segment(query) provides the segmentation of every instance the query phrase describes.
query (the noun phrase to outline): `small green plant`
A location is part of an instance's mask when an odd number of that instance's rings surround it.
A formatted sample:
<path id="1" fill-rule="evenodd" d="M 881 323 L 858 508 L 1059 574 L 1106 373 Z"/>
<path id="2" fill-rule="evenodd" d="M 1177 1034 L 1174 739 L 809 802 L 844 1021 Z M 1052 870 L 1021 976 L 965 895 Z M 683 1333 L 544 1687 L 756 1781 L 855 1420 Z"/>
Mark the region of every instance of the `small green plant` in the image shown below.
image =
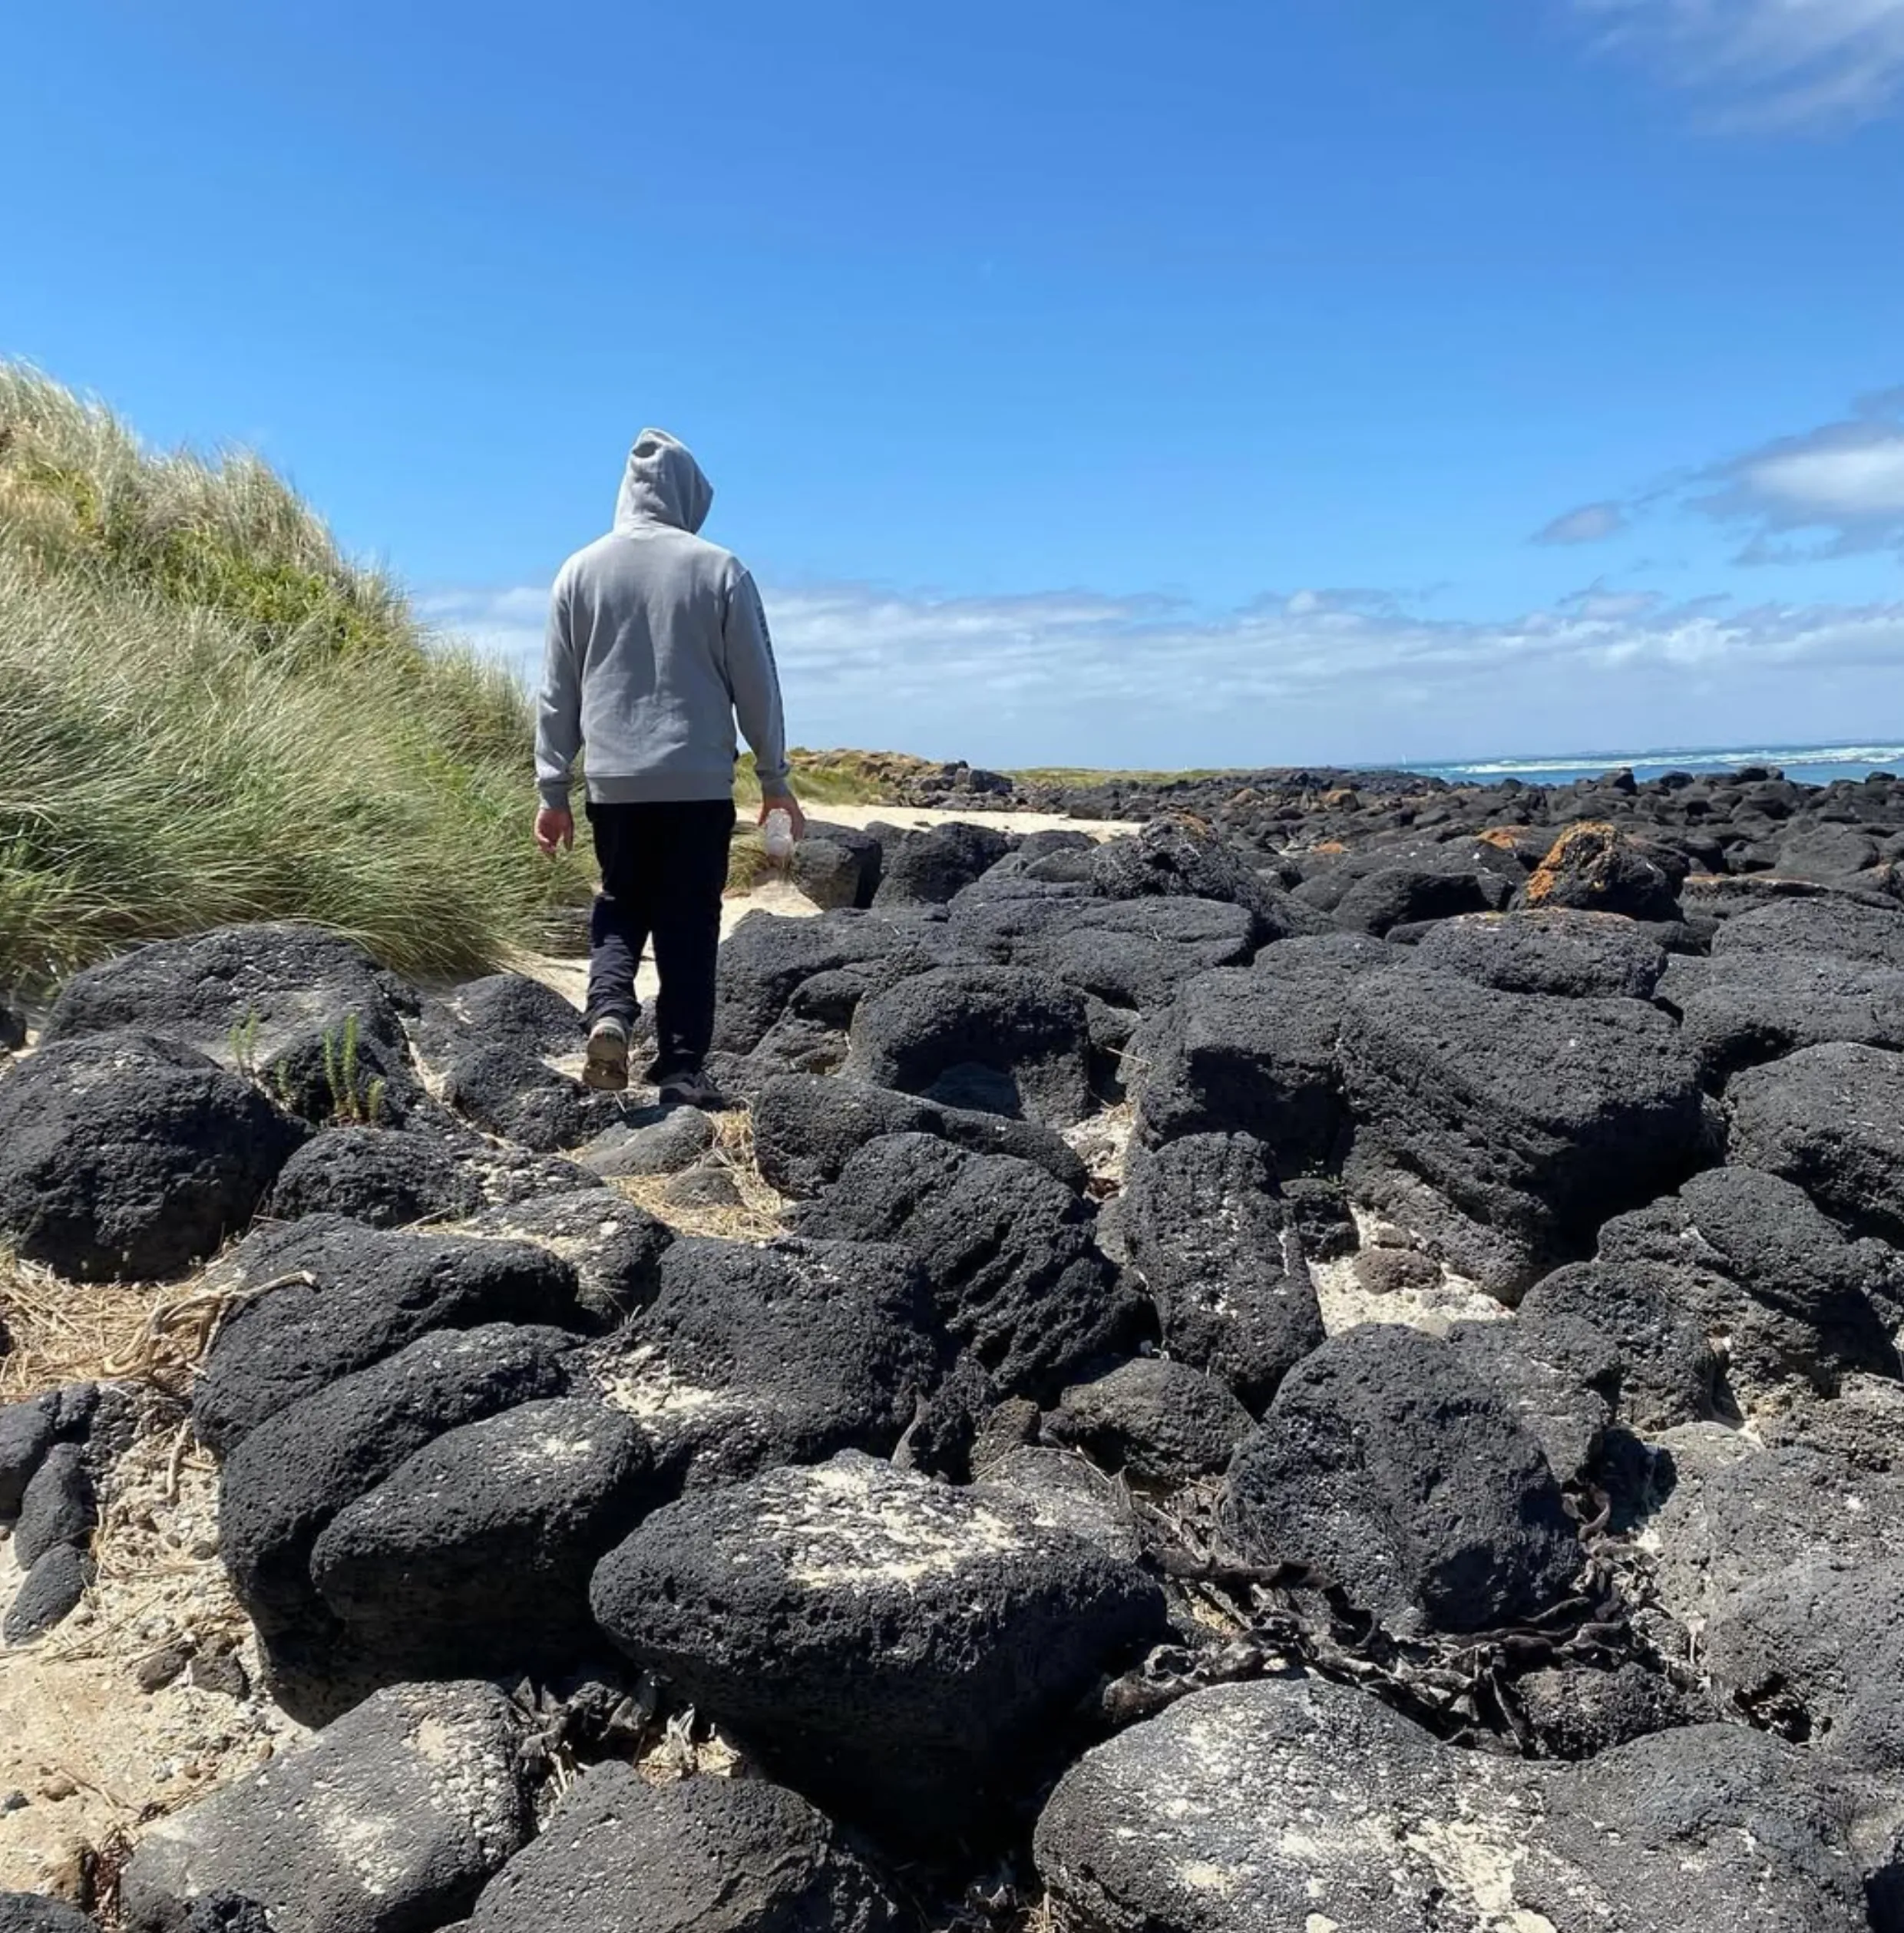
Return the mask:
<path id="1" fill-rule="evenodd" d="M 345 1125 L 381 1125 L 387 1097 L 387 1080 L 378 1076 L 360 1085 L 359 1023 L 355 1013 L 346 1016 L 340 1030 L 326 1029 L 322 1039 L 325 1076 L 331 1102 L 331 1118 Z"/>
<path id="2" fill-rule="evenodd" d="M 255 1083 L 259 1079 L 256 1055 L 260 1028 L 259 1016 L 255 1008 L 249 1009 L 243 1021 L 234 1023 L 227 1038 L 234 1069 L 243 1078 Z"/>
<path id="3" fill-rule="evenodd" d="M 355 1014 L 346 1016 L 340 1036 L 331 1029 L 326 1029 L 322 1036 L 322 1054 L 326 1081 L 330 1092 L 334 1112 L 340 1112 L 353 1083 L 356 1063 L 358 1026 Z"/>

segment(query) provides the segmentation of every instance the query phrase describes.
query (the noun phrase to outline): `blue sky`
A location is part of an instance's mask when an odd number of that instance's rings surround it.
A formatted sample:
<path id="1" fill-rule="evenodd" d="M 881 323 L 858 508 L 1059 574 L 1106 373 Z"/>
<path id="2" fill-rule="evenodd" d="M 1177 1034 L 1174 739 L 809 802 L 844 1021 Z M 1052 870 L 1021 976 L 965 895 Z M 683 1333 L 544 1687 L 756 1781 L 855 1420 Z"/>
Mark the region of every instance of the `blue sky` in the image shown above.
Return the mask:
<path id="1" fill-rule="evenodd" d="M 768 591 L 795 739 L 1010 762 L 1202 765 L 1904 737 L 1904 0 L 966 0 L 957 8 L 828 0 L 517 7 L 61 1 L 8 22 L 13 71 L 0 140 L 8 197 L 0 348 L 101 396 L 156 441 L 249 441 L 289 472 L 353 549 L 387 562 L 441 622 L 518 659 L 534 653 L 544 590 L 564 556 L 605 526 L 626 444 L 649 421 L 686 438 L 716 483 L 712 534 L 744 555 Z"/>

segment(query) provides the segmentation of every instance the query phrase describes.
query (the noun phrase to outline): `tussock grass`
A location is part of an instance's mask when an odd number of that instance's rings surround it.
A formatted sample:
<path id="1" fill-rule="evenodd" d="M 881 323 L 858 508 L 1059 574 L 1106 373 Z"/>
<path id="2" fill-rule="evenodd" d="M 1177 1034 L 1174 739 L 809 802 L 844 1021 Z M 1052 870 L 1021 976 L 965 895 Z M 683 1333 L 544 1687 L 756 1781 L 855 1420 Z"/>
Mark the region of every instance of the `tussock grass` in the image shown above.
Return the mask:
<path id="1" fill-rule="evenodd" d="M 342 557 L 319 519 L 256 458 L 154 454 L 112 416 L 28 368 L 0 364 L 0 983 L 36 988 L 124 944 L 245 920 L 296 917 L 348 933 L 399 971 L 446 975 L 484 970 L 511 946 L 534 943 L 553 910 L 587 892 L 580 862 L 546 863 L 530 844 L 531 740 L 526 694 L 503 669 L 431 638 L 391 581 Z"/>
<path id="2" fill-rule="evenodd" d="M 738 829 L 730 846 L 728 875 L 725 891 L 728 896 L 744 896 L 752 894 L 777 877 L 782 869 L 767 852 L 763 834 L 759 829 L 743 823 Z"/>

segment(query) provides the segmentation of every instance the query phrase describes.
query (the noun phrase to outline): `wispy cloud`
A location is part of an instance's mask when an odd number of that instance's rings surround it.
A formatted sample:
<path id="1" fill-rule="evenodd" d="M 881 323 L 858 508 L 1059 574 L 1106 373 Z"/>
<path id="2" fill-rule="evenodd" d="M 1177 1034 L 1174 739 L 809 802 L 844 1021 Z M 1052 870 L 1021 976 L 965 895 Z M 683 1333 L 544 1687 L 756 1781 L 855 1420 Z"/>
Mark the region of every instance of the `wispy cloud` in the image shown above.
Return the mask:
<path id="1" fill-rule="evenodd" d="M 1165 600 L 1056 592 L 1007 597 L 931 596 L 850 584 L 767 590 L 794 732 L 802 742 L 886 746 L 1006 762 L 1250 763 L 1433 755 L 1637 737 L 1697 743 L 1783 715 L 1788 731 L 1803 729 L 1783 706 L 1765 706 L 1764 681 L 1840 672 L 1855 679 L 1904 654 L 1904 604 L 1734 608 L 1721 599 L 1674 603 L 1652 593 L 1590 588 L 1553 607 L 1499 620 L 1428 619 L 1380 593 L 1303 590 L 1211 616 Z M 527 670 L 540 650 L 540 592 L 448 593 L 426 605 L 436 619 Z M 1760 716 L 1722 715 L 1711 710 L 1717 691 L 1758 699 Z M 1829 734 L 1856 713 L 1813 727 Z"/>
<path id="2" fill-rule="evenodd" d="M 1715 103 L 1722 117 L 1738 124 L 1764 126 L 1840 125 L 1872 117 L 1890 107 L 1904 84 L 1904 0 L 1572 0 L 1576 12 L 1593 21 L 1608 46 L 1640 55 L 1678 84 L 1698 91 Z"/>
<path id="3" fill-rule="evenodd" d="M 1687 469 L 1624 502 L 1601 501 L 1566 512 L 1536 534 L 1534 542 L 1551 544 L 1588 544 L 1628 530 L 1649 513 L 1664 508 L 1706 516 L 1737 530 L 1744 541 L 1736 561 L 1746 563 L 1820 560 L 1887 550 L 1904 553 L 1904 387 L 1859 398 L 1844 418 L 1762 443 L 1737 454 Z"/>
<path id="4" fill-rule="evenodd" d="M 1744 561 L 1783 560 L 1794 556 L 1838 557 L 1884 549 L 1904 550 L 1904 390 L 1894 390 L 1860 400 L 1848 418 L 1764 444 L 1713 468 L 1701 481 L 1714 487 L 1693 499 L 1695 507 L 1749 532 Z"/>
<path id="5" fill-rule="evenodd" d="M 1606 540 L 1627 528 L 1629 519 L 1622 505 L 1608 501 L 1586 504 L 1558 517 L 1535 534 L 1532 540 L 1540 544 L 1562 546 L 1595 543 Z"/>
<path id="6" fill-rule="evenodd" d="M 415 601 L 419 613 L 427 623 L 507 663 L 525 676 L 532 674 L 540 663 L 549 605 L 548 587 L 526 587 L 445 590 L 421 595 Z"/>
<path id="7" fill-rule="evenodd" d="M 1658 593 L 1648 591 L 1614 592 L 1598 582 L 1563 600 L 1559 607 L 1568 614 L 1597 622 L 1616 623 L 1635 622 L 1661 609 L 1666 600 Z M 1681 608 L 1688 611 L 1701 606 L 1689 605 Z"/>

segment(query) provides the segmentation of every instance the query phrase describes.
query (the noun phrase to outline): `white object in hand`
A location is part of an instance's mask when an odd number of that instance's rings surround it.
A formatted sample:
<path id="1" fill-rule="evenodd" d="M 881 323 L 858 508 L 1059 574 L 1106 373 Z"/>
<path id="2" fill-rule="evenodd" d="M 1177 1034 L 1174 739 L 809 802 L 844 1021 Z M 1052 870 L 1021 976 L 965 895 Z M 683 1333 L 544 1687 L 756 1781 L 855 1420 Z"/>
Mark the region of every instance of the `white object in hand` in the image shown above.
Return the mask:
<path id="1" fill-rule="evenodd" d="M 769 857 L 777 862 L 784 861 L 791 856 L 794 846 L 791 818 L 785 810 L 776 808 L 769 814 L 765 823 L 764 834 L 765 848 Z"/>

